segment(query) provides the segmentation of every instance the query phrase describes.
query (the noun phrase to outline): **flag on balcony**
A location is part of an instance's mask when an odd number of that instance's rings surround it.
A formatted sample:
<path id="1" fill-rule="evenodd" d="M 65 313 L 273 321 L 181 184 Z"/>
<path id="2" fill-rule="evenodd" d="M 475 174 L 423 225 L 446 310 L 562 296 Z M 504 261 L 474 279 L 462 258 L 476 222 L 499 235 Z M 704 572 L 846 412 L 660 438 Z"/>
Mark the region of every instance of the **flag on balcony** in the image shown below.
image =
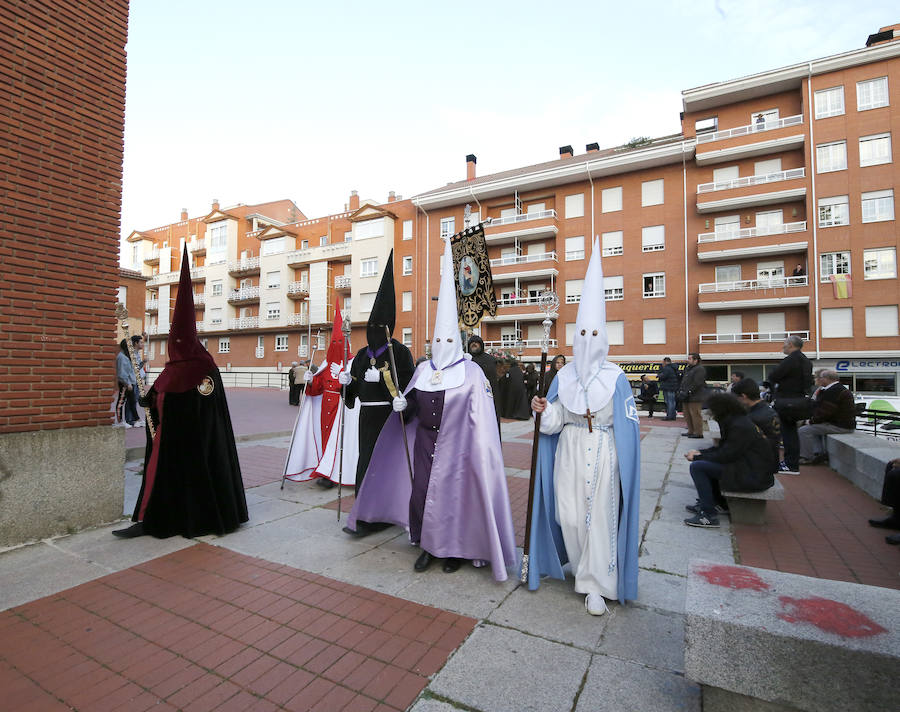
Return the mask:
<path id="1" fill-rule="evenodd" d="M 834 297 L 837 299 L 848 299 L 852 297 L 852 286 L 851 279 L 849 274 L 837 274 L 829 276 L 833 286 Z"/>
<path id="2" fill-rule="evenodd" d="M 460 328 L 471 330 L 478 325 L 485 314 L 496 316 L 497 304 L 483 227 L 481 223 L 476 226 L 468 228 L 451 237 L 451 242 Z"/>

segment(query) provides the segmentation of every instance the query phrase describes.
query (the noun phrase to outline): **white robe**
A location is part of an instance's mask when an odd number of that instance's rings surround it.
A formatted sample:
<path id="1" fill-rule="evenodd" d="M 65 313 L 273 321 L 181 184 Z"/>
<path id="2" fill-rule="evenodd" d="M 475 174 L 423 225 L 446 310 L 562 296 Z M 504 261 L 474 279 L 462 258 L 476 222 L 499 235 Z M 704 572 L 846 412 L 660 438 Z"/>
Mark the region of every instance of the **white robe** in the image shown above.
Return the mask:
<path id="1" fill-rule="evenodd" d="M 593 432 L 589 432 L 585 417 L 568 410 L 558 400 L 548 405 L 542 416 L 540 431 L 545 434 L 561 433 L 555 454 L 554 487 L 556 502 L 556 519 L 561 528 L 572 572 L 575 577 L 575 591 L 583 594 L 598 593 L 609 599 L 617 599 L 617 530 L 619 510 L 619 472 L 613 429 L 613 398 L 599 412 L 593 414 Z"/>

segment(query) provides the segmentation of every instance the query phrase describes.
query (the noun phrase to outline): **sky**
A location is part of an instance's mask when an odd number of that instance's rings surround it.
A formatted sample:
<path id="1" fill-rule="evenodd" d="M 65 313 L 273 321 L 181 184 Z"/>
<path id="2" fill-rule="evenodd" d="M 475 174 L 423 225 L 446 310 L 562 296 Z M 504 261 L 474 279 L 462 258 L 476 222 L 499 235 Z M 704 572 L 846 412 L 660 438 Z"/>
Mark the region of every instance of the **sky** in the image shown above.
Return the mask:
<path id="1" fill-rule="evenodd" d="M 309 218 L 342 211 L 351 191 L 383 203 L 391 189 L 405 198 L 465 178 L 465 155 L 475 153 L 479 176 L 558 158 L 560 146 L 571 144 L 580 155 L 588 142 L 611 148 L 638 136 L 660 136 L 680 132 L 681 91 L 863 47 L 867 36 L 900 20 L 900 5 L 882 0 L 850 4 L 845 1 L 707 0 L 660 2 L 458 0 L 454 3 L 279 0 L 130 0 L 122 224 L 122 235 L 176 222 L 183 207 L 192 218 L 207 214 L 214 198 L 224 206 L 291 198 Z"/>

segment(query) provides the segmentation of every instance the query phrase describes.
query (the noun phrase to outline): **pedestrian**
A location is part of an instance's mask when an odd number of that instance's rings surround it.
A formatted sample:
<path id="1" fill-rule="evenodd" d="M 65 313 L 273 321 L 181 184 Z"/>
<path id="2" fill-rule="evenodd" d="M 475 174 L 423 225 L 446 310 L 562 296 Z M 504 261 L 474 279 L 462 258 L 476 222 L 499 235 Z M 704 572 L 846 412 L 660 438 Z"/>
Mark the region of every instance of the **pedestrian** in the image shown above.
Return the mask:
<path id="1" fill-rule="evenodd" d="M 453 573 L 468 559 L 478 566 L 490 563 L 495 581 L 507 580 L 507 568 L 516 562 L 514 532 L 498 429 L 484 426 L 494 417 L 491 385 L 481 368 L 463 355 L 449 238 L 445 243 L 442 274 L 430 360 L 418 367 L 405 393 L 392 399 L 394 413 L 382 429 L 347 525 L 354 530 L 358 521 L 391 522 L 407 529 L 411 543 L 421 548 L 413 570 L 420 572 L 428 569 L 436 558 L 444 558 L 443 572 Z M 400 430 L 405 426 L 398 413 L 405 414 L 406 440 Z"/>
<path id="2" fill-rule="evenodd" d="M 798 428 L 800 465 L 816 465 L 828 460 L 825 443 L 825 434 L 846 434 L 854 431 L 856 426 L 855 402 L 851 391 L 840 383 L 838 373 L 832 369 L 819 369 L 815 374 L 816 395 L 811 401 L 811 414 L 808 422 Z"/>
<path id="3" fill-rule="evenodd" d="M 473 335 L 469 339 L 467 347 L 468 352 L 472 357 L 473 362 L 481 368 L 489 382 L 494 396 L 493 400 L 499 430 L 500 414 L 500 404 L 497 396 L 498 374 L 497 359 L 493 356 L 485 352 L 484 343 L 481 337 L 477 335 Z"/>
<path id="4" fill-rule="evenodd" d="M 507 360 L 506 375 L 507 383 L 505 413 L 507 418 L 518 420 L 528 420 L 531 416 L 530 402 L 527 398 L 527 390 L 523 373 L 519 365 L 514 359 Z"/>
<path id="5" fill-rule="evenodd" d="M 745 378 L 733 385 L 732 392 L 745 407 L 751 420 L 757 425 L 766 437 L 771 447 L 775 460 L 780 462 L 781 432 L 780 421 L 777 414 L 771 406 L 761 398 L 758 386 L 754 380 L 749 378 Z"/>
<path id="6" fill-rule="evenodd" d="M 797 277 L 806 275 L 806 270 L 804 266 L 799 262 L 795 267 L 792 272 L 792 276 Z"/>
<path id="7" fill-rule="evenodd" d="M 563 565 L 568 562 L 575 579 L 575 591 L 585 595 L 585 608 L 590 615 L 601 615 L 607 611 L 606 599 L 634 600 L 637 596 L 639 522 L 640 440 L 638 416 L 630 383 L 620 368 L 609 361 L 602 267 L 599 245 L 595 242 L 585 277 L 575 325 L 573 361 L 560 369 L 546 398 L 533 398 L 532 410 L 542 414 L 532 512 L 528 578 L 529 589 L 537 589 L 542 574 L 564 579 Z"/>
<path id="8" fill-rule="evenodd" d="M 494 399 L 496 406 L 499 418 L 508 418 L 509 416 L 507 411 L 509 386 L 510 381 L 508 376 L 509 364 L 505 358 L 497 358 L 495 361 L 496 377 L 496 386 L 494 389 Z"/>
<path id="9" fill-rule="evenodd" d="M 650 379 L 646 373 L 641 376 L 640 392 L 638 398 L 639 401 L 647 406 L 649 418 L 653 418 L 654 408 L 657 403 L 659 388 L 658 384 Z"/>
<path id="10" fill-rule="evenodd" d="M 785 339 L 782 350 L 786 357 L 768 374 L 768 380 L 775 386 L 774 399 L 774 407 L 781 421 L 784 458 L 780 465 L 780 472 L 787 474 L 799 474 L 800 449 L 797 423 L 810 417 L 809 394 L 813 383 L 811 362 L 802 351 L 804 342 L 799 336 L 793 335 Z"/>
<path id="11" fill-rule="evenodd" d="M 553 358 L 548 368 L 547 376 L 545 386 L 545 390 L 547 393 L 550 386 L 557 374 L 566 364 L 566 357 L 562 353 Z"/>
<path id="12" fill-rule="evenodd" d="M 533 363 L 528 363 L 525 368 L 524 377 L 526 386 L 528 403 L 530 404 L 532 398 L 536 395 L 539 379 L 539 375 Z"/>
<path id="13" fill-rule="evenodd" d="M 297 382 L 297 370 L 299 366 L 298 362 L 294 361 L 288 370 L 289 392 L 289 405 L 299 405 L 299 386 Z"/>
<path id="14" fill-rule="evenodd" d="M 664 420 L 673 421 L 676 419 L 676 393 L 678 390 L 680 381 L 677 370 L 672 363 L 671 358 L 665 357 L 657 373 L 657 380 L 659 387 L 663 394 L 666 411 L 666 415 Z"/>
<path id="15" fill-rule="evenodd" d="M 885 518 L 868 520 L 871 527 L 900 530 L 900 457 L 888 462 L 885 467 L 885 473 L 882 490 L 881 503 L 892 508 L 891 514 Z M 900 544 L 900 533 L 886 536 L 887 543 L 894 545 Z"/>
<path id="16" fill-rule="evenodd" d="M 146 367 L 149 361 L 146 359 L 144 351 L 144 336 L 136 334 L 131 336 L 132 347 L 137 365 L 138 372 L 136 376 L 135 391 L 135 397 L 136 403 L 140 393 L 141 387 L 137 382 L 137 377 L 140 377 L 140 383 L 146 389 L 147 379 L 147 374 Z M 141 419 L 141 415 L 135 406 L 135 414 L 137 418 L 134 424 L 135 427 L 143 427 L 146 423 Z"/>
<path id="17" fill-rule="evenodd" d="M 691 352 L 688 357 L 688 365 L 682 378 L 679 389 L 680 400 L 682 401 L 687 428 L 686 432 L 681 434 L 690 438 L 703 438 L 703 423 L 701 415 L 702 404 L 705 399 L 707 386 L 705 378 L 706 374 L 705 368 L 701 363 L 701 357 L 697 352 Z"/>
<path id="18" fill-rule="evenodd" d="M 743 371 L 733 370 L 731 374 L 729 382 L 726 388 L 726 392 L 731 393 L 734 385 L 746 377 Z"/>
<path id="19" fill-rule="evenodd" d="M 121 427 L 138 427 L 138 416 L 136 406 L 136 374 L 130 356 L 127 339 L 123 338 L 119 343 L 120 349 L 116 356 L 116 372 L 118 387 L 118 397 L 116 407 L 117 424 Z"/>
<path id="20" fill-rule="evenodd" d="M 773 400 L 772 390 L 772 386 L 771 382 L 767 380 L 763 380 L 760 384 L 760 395 L 761 399 L 771 404 Z"/>

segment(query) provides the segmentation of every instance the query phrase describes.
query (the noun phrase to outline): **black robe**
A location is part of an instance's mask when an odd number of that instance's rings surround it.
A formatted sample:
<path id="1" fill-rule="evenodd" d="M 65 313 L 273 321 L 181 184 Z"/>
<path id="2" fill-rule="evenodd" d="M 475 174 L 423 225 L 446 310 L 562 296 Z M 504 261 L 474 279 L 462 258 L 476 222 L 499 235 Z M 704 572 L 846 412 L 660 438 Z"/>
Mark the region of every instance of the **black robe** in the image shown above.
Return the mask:
<path id="1" fill-rule="evenodd" d="M 143 522 L 145 533 L 161 538 L 179 535 L 191 538 L 208 534 L 223 534 L 233 531 L 249 519 L 241 473 L 224 389 L 218 368 L 207 373 L 214 386 L 211 394 L 204 396 L 196 388 L 180 393 L 170 392 L 163 394 L 161 420 L 158 416 L 159 394 L 152 388 L 146 399 L 157 429 L 156 443 L 148 442 L 145 461 L 145 474 L 132 519 Z M 139 514 L 146 497 L 147 501 L 142 520 Z"/>
<path id="2" fill-rule="evenodd" d="M 506 380 L 508 385 L 505 396 L 505 400 L 504 417 L 520 420 L 528 420 L 531 416 L 531 411 L 529 403 L 523 374 L 520 368 L 517 364 L 513 364 L 510 368 Z"/>
<path id="3" fill-rule="evenodd" d="M 495 357 L 483 351 L 476 355 L 472 355 L 472 359 L 482 370 L 487 378 L 492 390 L 495 410 L 496 411 L 499 425 L 500 409 L 500 403 L 497 394 L 498 383 L 497 368 L 497 361 Z"/>

